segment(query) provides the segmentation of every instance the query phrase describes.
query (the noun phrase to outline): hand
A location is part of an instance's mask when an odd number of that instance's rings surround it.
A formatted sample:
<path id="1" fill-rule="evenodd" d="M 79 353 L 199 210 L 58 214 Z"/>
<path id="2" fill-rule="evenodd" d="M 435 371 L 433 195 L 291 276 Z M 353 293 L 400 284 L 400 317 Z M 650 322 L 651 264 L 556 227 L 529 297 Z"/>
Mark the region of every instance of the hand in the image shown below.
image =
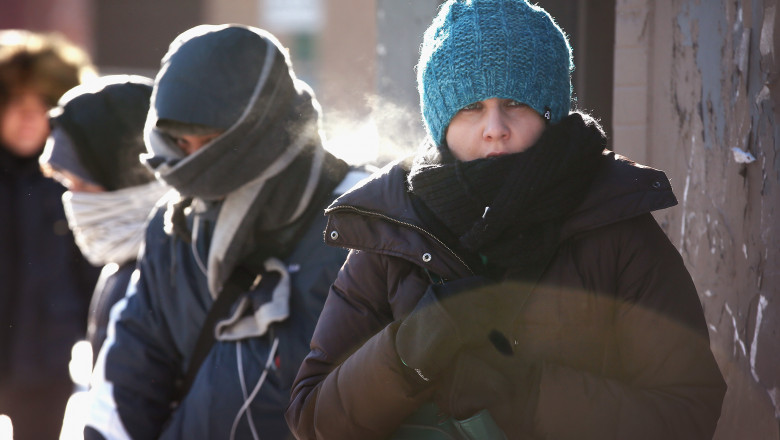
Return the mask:
<path id="1" fill-rule="evenodd" d="M 503 414 L 507 417 L 518 422 L 522 426 L 530 426 L 535 411 L 541 374 L 540 364 L 525 361 L 519 355 L 503 356 L 488 346 L 480 350 L 461 352 L 457 357 L 455 365 L 443 372 L 436 388 L 434 400 L 443 411 L 457 419 L 462 420 L 470 417 L 484 409 L 490 409 L 493 415 Z"/>
<path id="2" fill-rule="evenodd" d="M 485 342 L 495 325 L 495 312 L 501 308 L 497 301 L 501 289 L 496 287 L 491 279 L 475 276 L 439 285 L 431 285 L 419 301 L 415 308 L 402 323 L 396 335 L 396 350 L 403 363 L 414 370 L 424 381 L 430 381 L 449 364 L 462 347 Z"/>
<path id="3" fill-rule="evenodd" d="M 434 400 L 443 411 L 458 420 L 464 420 L 482 410 L 497 404 L 510 402 L 514 393 L 511 381 L 499 371 L 489 365 L 479 358 L 469 353 L 461 353 L 457 357 L 454 365 L 442 373 L 441 379 L 437 385 Z"/>
<path id="4" fill-rule="evenodd" d="M 510 297 L 505 285 L 497 283 L 491 279 L 480 276 L 474 276 L 431 287 L 442 306 L 456 324 L 456 330 L 459 334 L 465 346 L 482 346 L 486 340 L 494 341 L 500 333 L 498 324 L 504 321 L 511 306 Z"/>

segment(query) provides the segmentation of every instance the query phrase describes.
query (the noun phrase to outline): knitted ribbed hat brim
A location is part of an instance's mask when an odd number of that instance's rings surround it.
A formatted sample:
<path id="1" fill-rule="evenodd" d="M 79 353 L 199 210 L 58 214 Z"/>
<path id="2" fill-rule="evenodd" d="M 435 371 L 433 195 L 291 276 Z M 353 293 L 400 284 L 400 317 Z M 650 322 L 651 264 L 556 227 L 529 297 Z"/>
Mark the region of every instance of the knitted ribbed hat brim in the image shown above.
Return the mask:
<path id="1" fill-rule="evenodd" d="M 542 115 L 549 110 L 551 122 L 556 122 L 569 114 L 571 98 L 571 71 L 573 67 L 570 45 L 565 34 L 546 11 L 523 0 L 448 0 L 442 7 L 425 33 L 417 69 L 417 77 L 421 109 L 427 131 L 435 142 L 441 144 L 450 121 L 455 114 L 466 105 L 491 98 L 514 99 L 529 106 Z"/>

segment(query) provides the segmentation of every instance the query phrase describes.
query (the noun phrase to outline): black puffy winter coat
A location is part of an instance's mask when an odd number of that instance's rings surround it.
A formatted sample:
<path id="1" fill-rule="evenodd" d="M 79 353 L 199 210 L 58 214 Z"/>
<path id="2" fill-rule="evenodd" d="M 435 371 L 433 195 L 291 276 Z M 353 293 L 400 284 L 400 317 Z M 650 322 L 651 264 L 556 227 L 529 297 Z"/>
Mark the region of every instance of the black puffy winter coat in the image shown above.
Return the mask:
<path id="1" fill-rule="evenodd" d="M 709 347 L 708 332 L 698 295 L 681 258 L 649 212 L 677 204 L 668 180 L 662 172 L 637 165 L 614 153 L 605 153 L 585 200 L 564 222 L 558 251 L 522 308 L 509 337 L 515 354 L 542 364 L 538 395 L 529 427 L 521 426 L 520 402 L 511 401 L 487 407 L 508 438 L 573 439 L 710 439 L 714 432 L 726 387 Z M 415 210 L 406 185 L 409 162 L 388 167 L 329 206 L 326 242 L 352 250 L 331 290 L 312 340 L 311 349 L 297 377 L 286 418 L 299 439 L 386 439 L 421 403 L 431 400 L 437 385 L 423 386 L 411 379 L 395 350 L 395 337 L 400 322 L 410 313 L 431 283 L 430 272 L 440 275 L 445 281 L 471 276 L 473 270 L 435 235 Z"/>

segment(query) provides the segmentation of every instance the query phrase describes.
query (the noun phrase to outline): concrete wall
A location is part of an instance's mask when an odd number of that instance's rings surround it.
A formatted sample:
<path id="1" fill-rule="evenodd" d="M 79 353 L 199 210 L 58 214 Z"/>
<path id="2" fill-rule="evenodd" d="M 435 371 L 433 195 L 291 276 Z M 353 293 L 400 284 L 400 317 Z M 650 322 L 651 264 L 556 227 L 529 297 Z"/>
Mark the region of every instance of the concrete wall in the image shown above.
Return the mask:
<path id="1" fill-rule="evenodd" d="M 780 237 L 778 216 L 780 212 L 780 129 L 778 118 L 780 91 L 777 47 L 780 32 L 777 0 L 617 0 L 614 125 L 616 151 L 668 172 L 680 204 L 655 216 L 683 256 L 698 289 L 710 329 L 711 344 L 729 387 L 715 439 L 780 439 Z"/>

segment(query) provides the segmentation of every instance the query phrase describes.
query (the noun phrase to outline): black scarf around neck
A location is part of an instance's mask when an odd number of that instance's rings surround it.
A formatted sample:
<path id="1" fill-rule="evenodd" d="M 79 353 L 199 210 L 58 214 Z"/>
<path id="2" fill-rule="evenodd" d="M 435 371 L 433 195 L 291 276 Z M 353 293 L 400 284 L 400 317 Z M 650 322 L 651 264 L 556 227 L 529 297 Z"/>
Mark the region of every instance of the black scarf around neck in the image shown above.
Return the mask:
<path id="1" fill-rule="evenodd" d="M 549 258 L 558 246 L 560 227 L 565 217 L 581 203 L 597 171 L 599 160 L 606 145 L 606 138 L 599 124 L 588 115 L 573 113 L 560 122 L 547 128 L 535 145 L 523 152 L 499 157 L 462 162 L 453 159 L 447 152 L 441 153 L 433 146 L 416 158 L 408 177 L 410 189 L 458 240 L 457 247 L 481 256 L 487 265 L 506 269 L 530 265 Z"/>

